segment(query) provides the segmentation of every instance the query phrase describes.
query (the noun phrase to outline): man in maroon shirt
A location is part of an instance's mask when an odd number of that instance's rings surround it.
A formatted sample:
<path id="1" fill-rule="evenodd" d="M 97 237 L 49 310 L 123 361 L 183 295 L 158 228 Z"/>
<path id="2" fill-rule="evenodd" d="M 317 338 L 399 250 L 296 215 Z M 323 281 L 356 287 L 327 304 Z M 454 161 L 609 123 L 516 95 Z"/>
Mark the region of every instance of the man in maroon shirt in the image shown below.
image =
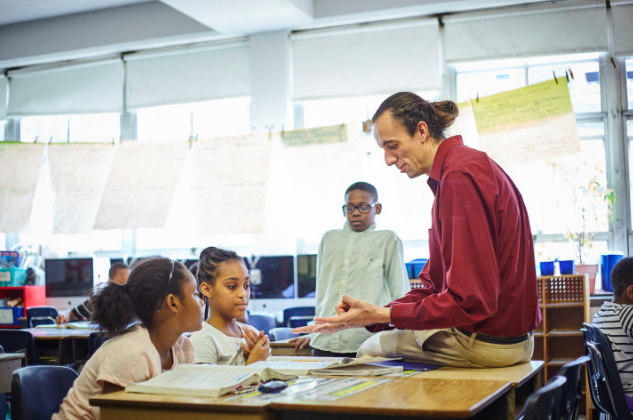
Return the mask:
<path id="1" fill-rule="evenodd" d="M 452 124 L 458 113 L 455 103 L 448 101 L 431 103 L 412 93 L 402 92 L 391 96 L 383 102 L 373 117 L 375 138 L 384 152 L 386 164 L 413 178 L 423 175 L 429 175 L 428 184 L 435 197 L 432 210 L 432 227 L 429 231 L 430 258 L 419 276 L 423 286 L 382 308 L 346 295 L 336 307 L 338 316 L 315 319 L 315 325 L 296 330 L 300 332 L 331 332 L 349 328 L 364 327 L 373 332 L 383 331 L 367 340 L 360 349 L 358 355 L 401 357 L 451 366 L 468 367 L 501 367 L 529 361 L 533 352 L 533 330 L 541 321 L 536 282 L 532 237 L 527 212 L 520 193 L 512 181 L 499 166 L 484 153 L 463 145 L 461 136 L 445 138 L 444 131 Z"/>

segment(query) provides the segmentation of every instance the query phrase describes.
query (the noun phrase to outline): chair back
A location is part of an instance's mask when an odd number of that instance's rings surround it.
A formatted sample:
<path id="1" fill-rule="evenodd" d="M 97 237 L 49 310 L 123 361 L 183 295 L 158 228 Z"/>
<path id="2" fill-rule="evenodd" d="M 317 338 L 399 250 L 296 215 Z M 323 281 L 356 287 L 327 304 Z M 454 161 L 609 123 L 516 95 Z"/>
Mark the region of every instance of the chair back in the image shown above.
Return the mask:
<path id="1" fill-rule="evenodd" d="M 561 405 L 561 401 L 565 401 L 565 384 L 567 380 L 564 376 L 556 375 L 549 380 L 548 383 L 530 395 L 521 411 L 517 416 L 517 420 L 557 420 L 562 418 L 563 414 L 560 409 Z"/>
<path id="2" fill-rule="evenodd" d="M 60 406 L 78 375 L 73 369 L 64 366 L 46 365 L 30 366 L 16 370 L 13 374 L 11 389 L 11 414 L 13 420 L 50 420 L 53 414 L 59 411 Z"/>
<path id="3" fill-rule="evenodd" d="M 270 314 L 262 313 L 256 314 L 254 313 L 249 315 L 248 320 L 248 324 L 252 326 L 258 330 L 263 330 L 265 334 L 269 334 L 270 329 L 277 327 L 277 321 L 274 315 Z"/>
<path id="4" fill-rule="evenodd" d="M 295 328 L 301 326 L 307 325 L 307 323 L 313 319 L 315 315 L 315 307 L 311 306 L 307 306 L 305 307 L 293 307 L 284 309 L 283 314 L 283 326 Z M 291 317 L 293 319 L 291 322 Z"/>
<path id="5" fill-rule="evenodd" d="M 87 358 L 90 358 L 98 349 L 103 343 L 109 339 L 104 333 L 97 332 L 93 332 L 89 335 L 88 342 L 88 351 Z"/>
<path id="6" fill-rule="evenodd" d="M 34 317 L 51 317 L 54 321 L 58 315 L 58 312 L 56 308 L 52 306 L 38 306 L 34 307 L 28 307 L 26 310 L 27 323 L 30 327 L 31 323 L 30 320 Z"/>
<path id="7" fill-rule="evenodd" d="M 31 332 L 23 330 L 0 330 L 0 344 L 7 353 L 21 353 L 25 354 L 25 359 L 22 360 L 22 366 L 39 364 L 37 353 L 35 340 Z"/>
<path id="8" fill-rule="evenodd" d="M 30 328 L 34 328 L 38 325 L 48 325 L 50 324 L 55 325 L 56 323 L 54 318 L 47 316 L 37 316 L 30 318 L 29 323 Z"/>
<path id="9" fill-rule="evenodd" d="M 573 361 L 561 367 L 557 375 L 565 376 L 567 380 L 565 387 L 565 395 L 566 397 L 562 407 L 563 413 L 566 413 L 564 417 L 565 420 L 576 420 L 578 416 L 581 398 L 582 398 L 581 384 L 582 366 L 591 359 L 587 356 L 582 356 Z"/>
<path id="10" fill-rule="evenodd" d="M 276 341 L 284 340 L 300 336 L 300 334 L 294 334 L 291 332 L 292 328 L 288 327 L 278 327 L 270 330 L 269 337 L 271 342 Z"/>
<path id="11" fill-rule="evenodd" d="M 609 339 L 600 329 L 593 325 L 586 323 L 582 324 L 586 327 L 583 331 L 585 338 L 585 348 L 590 358 L 587 367 L 589 382 L 588 386 L 590 390 L 592 401 L 595 407 L 606 415 L 620 420 L 625 419 L 633 420 L 633 414 L 629 411 L 623 390 L 623 386 L 621 381 Z"/>

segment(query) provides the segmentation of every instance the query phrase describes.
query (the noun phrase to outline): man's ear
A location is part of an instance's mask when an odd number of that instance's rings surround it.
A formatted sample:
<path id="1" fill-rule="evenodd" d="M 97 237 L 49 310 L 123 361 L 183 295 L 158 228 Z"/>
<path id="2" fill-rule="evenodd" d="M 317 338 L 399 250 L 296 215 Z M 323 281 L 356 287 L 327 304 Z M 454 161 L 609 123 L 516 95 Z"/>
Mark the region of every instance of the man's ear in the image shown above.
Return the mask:
<path id="1" fill-rule="evenodd" d="M 427 140 L 429 136 L 429 132 L 427 123 L 423 121 L 419 121 L 416 128 L 416 135 L 420 136 L 420 140 L 423 144 Z"/>
<path id="2" fill-rule="evenodd" d="M 375 206 L 375 214 L 377 215 L 381 214 L 382 209 L 382 205 L 379 203 L 378 202 Z"/>
<path id="3" fill-rule="evenodd" d="M 633 285 L 631 285 L 626 288 L 626 294 L 628 298 L 633 300 Z"/>

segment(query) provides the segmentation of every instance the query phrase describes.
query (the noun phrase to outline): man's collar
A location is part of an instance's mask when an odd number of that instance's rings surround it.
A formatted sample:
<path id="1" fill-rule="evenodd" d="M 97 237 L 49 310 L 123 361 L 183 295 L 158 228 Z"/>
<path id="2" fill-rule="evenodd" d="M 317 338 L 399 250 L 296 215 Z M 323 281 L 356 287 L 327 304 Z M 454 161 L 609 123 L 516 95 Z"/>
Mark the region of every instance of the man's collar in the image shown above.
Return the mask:
<path id="1" fill-rule="evenodd" d="M 463 145 L 463 141 L 461 135 L 457 135 L 441 141 L 436 153 L 427 183 L 435 195 L 444 164 L 444 161 L 449 150 L 454 146 L 459 145 Z"/>

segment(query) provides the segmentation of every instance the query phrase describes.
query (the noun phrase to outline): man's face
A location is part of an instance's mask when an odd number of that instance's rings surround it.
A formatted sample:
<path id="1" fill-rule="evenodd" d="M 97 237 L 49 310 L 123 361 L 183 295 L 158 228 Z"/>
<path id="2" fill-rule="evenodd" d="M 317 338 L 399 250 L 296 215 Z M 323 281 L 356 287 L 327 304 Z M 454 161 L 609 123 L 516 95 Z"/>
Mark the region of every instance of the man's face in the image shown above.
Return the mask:
<path id="1" fill-rule="evenodd" d="M 388 166 L 395 165 L 401 173 L 406 173 L 409 178 L 414 178 L 424 174 L 429 175 L 433 161 L 433 155 L 428 145 L 430 142 L 426 123 L 422 122 L 418 123 L 418 130 L 411 136 L 403 124 L 398 120 L 393 117 L 391 111 L 386 111 L 376 121 L 374 129 L 374 136 L 379 146 L 383 149 L 385 161 Z"/>

